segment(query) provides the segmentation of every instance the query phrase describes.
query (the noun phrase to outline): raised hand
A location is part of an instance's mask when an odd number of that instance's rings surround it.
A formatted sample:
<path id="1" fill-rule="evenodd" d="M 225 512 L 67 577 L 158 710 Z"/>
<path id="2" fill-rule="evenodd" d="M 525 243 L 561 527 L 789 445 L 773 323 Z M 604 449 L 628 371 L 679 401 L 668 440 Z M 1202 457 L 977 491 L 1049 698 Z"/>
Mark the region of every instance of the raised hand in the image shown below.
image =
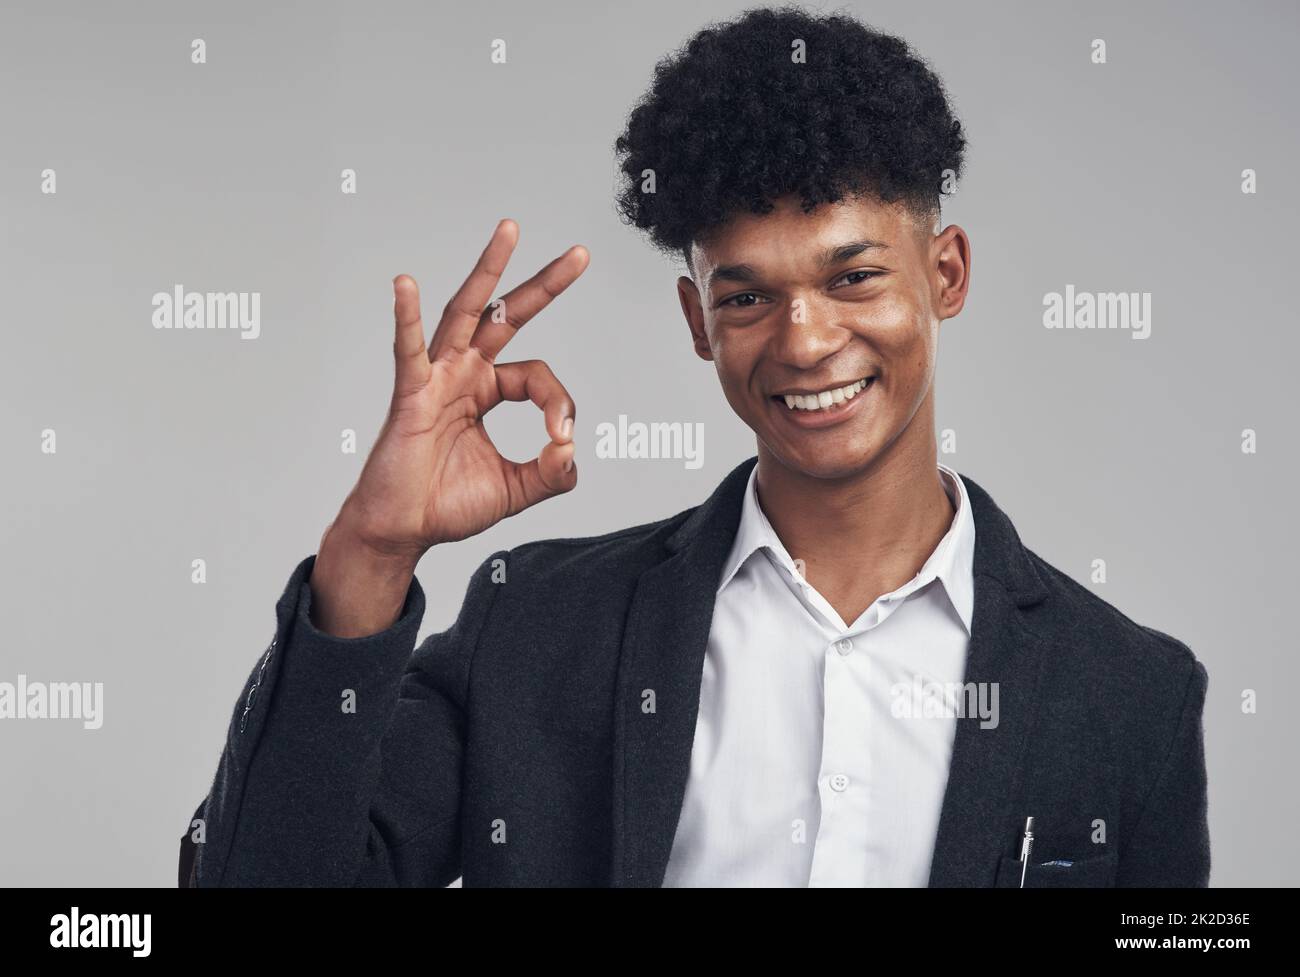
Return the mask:
<path id="1" fill-rule="evenodd" d="M 426 347 L 417 282 L 403 274 L 394 280 L 396 330 L 394 387 L 387 418 L 357 482 L 322 540 L 312 578 L 314 621 L 325 630 L 348 636 L 372 633 L 393 623 L 418 559 L 433 545 L 469 537 L 539 501 L 573 489 L 577 479 L 572 438 L 576 405 L 544 361 L 496 362 L 513 335 L 584 272 L 589 254 L 576 245 L 497 301 L 491 301 L 519 235 L 515 222 L 501 221 L 469 276 L 446 305 Z M 502 457 L 486 433 L 482 419 L 494 406 L 506 401 L 533 401 L 542 411 L 549 440 L 536 458 L 521 464 Z"/>

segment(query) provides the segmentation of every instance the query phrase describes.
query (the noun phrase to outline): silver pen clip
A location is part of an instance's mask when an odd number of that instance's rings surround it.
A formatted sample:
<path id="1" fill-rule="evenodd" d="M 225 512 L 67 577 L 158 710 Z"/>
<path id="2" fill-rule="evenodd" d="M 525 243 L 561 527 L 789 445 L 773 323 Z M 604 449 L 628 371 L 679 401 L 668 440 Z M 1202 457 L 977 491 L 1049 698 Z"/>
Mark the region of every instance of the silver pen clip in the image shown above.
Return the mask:
<path id="1" fill-rule="evenodd" d="M 1025 880 L 1033 843 L 1033 833 L 1034 819 L 1032 816 L 1027 818 L 1022 844 L 1020 859 L 1022 863 L 1022 874 L 1020 884 L 1020 888 L 1024 888 Z"/>

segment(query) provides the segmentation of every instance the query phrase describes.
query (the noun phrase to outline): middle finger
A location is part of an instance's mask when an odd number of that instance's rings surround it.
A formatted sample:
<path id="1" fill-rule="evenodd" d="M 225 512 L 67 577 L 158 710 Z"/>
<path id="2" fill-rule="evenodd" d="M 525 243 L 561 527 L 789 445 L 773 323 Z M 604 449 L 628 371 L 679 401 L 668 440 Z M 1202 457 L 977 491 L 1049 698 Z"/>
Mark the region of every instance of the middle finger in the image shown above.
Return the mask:
<path id="1" fill-rule="evenodd" d="M 481 318 L 470 344 L 491 362 L 523 325 L 560 294 L 582 274 L 589 261 L 589 252 L 580 245 L 575 245 L 543 268 L 531 278 L 488 306 Z"/>

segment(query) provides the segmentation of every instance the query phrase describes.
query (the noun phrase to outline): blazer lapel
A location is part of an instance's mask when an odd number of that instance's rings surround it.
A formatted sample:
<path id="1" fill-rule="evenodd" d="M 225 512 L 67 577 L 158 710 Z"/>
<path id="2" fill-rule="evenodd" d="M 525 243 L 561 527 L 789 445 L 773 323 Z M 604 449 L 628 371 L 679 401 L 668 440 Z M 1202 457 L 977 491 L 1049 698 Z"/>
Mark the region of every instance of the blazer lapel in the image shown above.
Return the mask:
<path id="1" fill-rule="evenodd" d="M 621 650 L 615 710 L 612 886 L 656 887 L 662 885 L 685 793 L 698 710 L 702 672 L 719 576 L 736 534 L 748 474 L 757 460 L 753 457 L 735 468 L 701 506 L 664 542 L 669 557 L 642 574 L 633 595 Z"/>
<path id="2" fill-rule="evenodd" d="M 1000 856 L 1015 853 L 1019 838 L 1016 825 L 1024 820 L 1014 808 L 1018 775 L 1034 720 L 1039 682 L 1047 645 L 1026 623 L 1024 610 L 1046 598 L 1046 587 L 1008 518 L 981 487 L 963 474 L 977 529 L 974 562 L 975 601 L 965 683 L 996 683 L 998 690 L 998 724 L 984 729 L 978 716 L 958 719 L 951 764 L 942 807 L 929 881 L 931 887 L 993 887 Z"/>

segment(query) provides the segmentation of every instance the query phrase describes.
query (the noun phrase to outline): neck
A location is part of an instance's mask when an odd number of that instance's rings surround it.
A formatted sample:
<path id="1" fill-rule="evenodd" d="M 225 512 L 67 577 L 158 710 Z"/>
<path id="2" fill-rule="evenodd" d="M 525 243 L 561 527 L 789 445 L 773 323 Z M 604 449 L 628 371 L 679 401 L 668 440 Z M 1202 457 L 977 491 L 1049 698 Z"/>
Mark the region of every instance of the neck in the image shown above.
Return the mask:
<path id="1" fill-rule="evenodd" d="M 919 411 L 909 429 L 916 427 L 923 435 L 909 439 L 906 432 L 865 469 L 841 478 L 817 478 L 783 465 L 760 441 L 756 477 L 760 506 L 792 559 L 804 561 L 804 578 L 830 603 L 848 625 L 878 598 L 906 584 L 916 575 L 952 525 L 954 511 L 937 469 L 937 454 L 932 421 L 922 423 L 924 411 Z"/>

